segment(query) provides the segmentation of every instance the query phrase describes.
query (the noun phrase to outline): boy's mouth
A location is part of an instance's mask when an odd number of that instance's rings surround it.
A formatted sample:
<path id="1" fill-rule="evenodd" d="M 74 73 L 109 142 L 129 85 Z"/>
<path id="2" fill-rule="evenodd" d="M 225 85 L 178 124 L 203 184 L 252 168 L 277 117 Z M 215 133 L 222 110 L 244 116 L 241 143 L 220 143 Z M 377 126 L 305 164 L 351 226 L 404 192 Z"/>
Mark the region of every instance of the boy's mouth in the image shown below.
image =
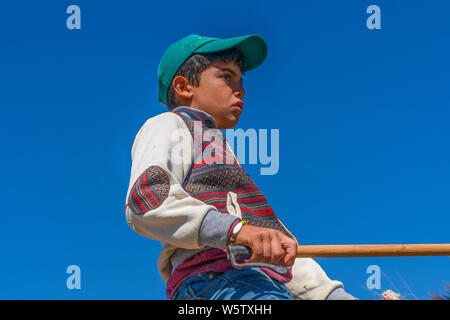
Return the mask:
<path id="1" fill-rule="evenodd" d="M 233 106 L 238 107 L 242 112 L 243 108 L 243 104 L 244 105 L 242 101 L 240 101 L 232 105 Z"/>

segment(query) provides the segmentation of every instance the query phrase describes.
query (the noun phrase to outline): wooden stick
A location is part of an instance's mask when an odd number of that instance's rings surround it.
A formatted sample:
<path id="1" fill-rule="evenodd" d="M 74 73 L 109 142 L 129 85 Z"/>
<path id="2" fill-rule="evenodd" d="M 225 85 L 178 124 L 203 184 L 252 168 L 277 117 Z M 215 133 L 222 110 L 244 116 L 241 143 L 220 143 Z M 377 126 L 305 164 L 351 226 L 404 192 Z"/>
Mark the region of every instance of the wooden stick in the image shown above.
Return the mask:
<path id="1" fill-rule="evenodd" d="M 297 258 L 306 257 L 362 257 L 405 256 L 450 256 L 450 244 L 390 244 L 386 245 L 300 245 L 297 249 Z"/>

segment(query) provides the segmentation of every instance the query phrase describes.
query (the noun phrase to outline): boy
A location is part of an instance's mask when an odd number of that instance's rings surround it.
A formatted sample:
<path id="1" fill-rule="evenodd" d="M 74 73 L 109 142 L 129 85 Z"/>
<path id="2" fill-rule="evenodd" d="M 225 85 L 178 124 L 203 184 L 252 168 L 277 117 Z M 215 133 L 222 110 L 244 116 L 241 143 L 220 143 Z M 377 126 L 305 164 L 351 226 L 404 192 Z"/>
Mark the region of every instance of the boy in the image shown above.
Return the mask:
<path id="1" fill-rule="evenodd" d="M 257 67 L 266 59 L 267 45 L 259 35 L 251 35 L 227 39 L 189 35 L 169 47 L 162 58 L 158 69 L 159 99 L 170 110 L 149 119 L 138 132 L 132 148 L 132 169 L 126 201 L 126 215 L 129 226 L 143 236 L 161 241 L 163 246 L 158 262 L 158 269 L 167 286 L 166 295 L 171 299 L 355 299 L 344 291 L 340 282 L 330 280 L 313 259 L 295 259 L 297 242 L 294 236 L 282 223 L 273 211 L 263 194 L 240 165 L 220 130 L 235 127 L 244 108 L 244 92 L 241 74 Z M 230 245 L 245 245 L 253 250 L 249 263 L 258 263 L 257 267 L 238 269 L 230 261 L 225 249 Z M 284 271 L 276 271 L 266 264 L 285 267 Z"/>

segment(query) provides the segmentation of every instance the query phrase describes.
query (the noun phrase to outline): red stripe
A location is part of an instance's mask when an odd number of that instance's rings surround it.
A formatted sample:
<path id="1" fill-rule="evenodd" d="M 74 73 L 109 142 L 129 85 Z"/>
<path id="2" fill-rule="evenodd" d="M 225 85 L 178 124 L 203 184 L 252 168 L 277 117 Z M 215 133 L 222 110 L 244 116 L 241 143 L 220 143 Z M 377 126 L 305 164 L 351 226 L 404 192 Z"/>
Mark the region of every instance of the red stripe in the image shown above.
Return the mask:
<path id="1" fill-rule="evenodd" d="M 149 193 L 156 203 L 156 207 L 160 207 L 158 206 L 160 205 L 158 200 L 154 195 L 152 191 L 151 192 L 149 188 L 148 187 L 147 179 L 146 175 L 147 176 L 146 172 L 144 172 L 144 183 L 145 191 L 146 189 L 147 193 Z"/>
<path id="2" fill-rule="evenodd" d="M 261 197 L 256 197 L 248 199 L 239 199 L 238 202 L 247 203 L 255 202 L 266 201 L 267 203 L 267 199 L 263 196 L 259 196 Z"/>
<path id="3" fill-rule="evenodd" d="M 246 207 L 242 207 L 241 210 L 241 212 L 245 212 L 255 214 L 255 215 L 263 217 L 264 216 L 272 216 L 276 217 L 276 216 L 273 210 L 269 208 L 265 209 L 252 210 Z M 265 213 L 263 212 L 261 214 L 261 211 L 266 211 Z"/>
<path id="4" fill-rule="evenodd" d="M 264 217 L 273 216 L 276 220 L 277 218 L 277 217 L 273 210 L 271 208 L 261 209 L 248 209 L 250 208 L 244 206 L 240 208 L 242 213 L 246 212 L 247 213 L 253 214 L 260 217 Z M 215 204 L 211 204 L 217 208 L 227 207 L 225 203 L 217 203 Z M 229 213 L 227 212 L 229 211 L 225 212 L 223 213 Z"/>
<path id="5" fill-rule="evenodd" d="M 229 166 L 225 166 L 217 168 L 213 168 L 209 170 L 202 171 L 194 174 L 195 175 L 191 175 L 191 177 L 194 177 L 200 174 L 202 174 L 210 172 L 217 170 L 219 170 L 227 168 L 235 168 L 237 167 L 230 164 Z M 198 165 L 198 166 L 194 168 L 194 167 L 191 169 L 196 169 L 201 167 L 205 167 L 209 165 L 207 164 L 205 165 Z"/>
<path id="6" fill-rule="evenodd" d="M 197 199 L 201 197 L 210 195 L 219 194 L 225 194 L 229 192 L 233 192 L 236 193 L 241 190 L 248 188 L 253 188 L 250 186 L 244 186 L 239 188 L 238 188 L 234 190 L 229 190 L 219 191 L 207 193 L 203 193 L 199 195 L 196 196 Z M 255 191 L 259 192 L 261 191 L 255 188 Z M 246 192 L 244 191 L 242 191 L 246 193 L 252 191 L 250 190 Z"/>
<path id="7" fill-rule="evenodd" d="M 136 194 L 135 192 L 135 188 L 133 188 L 132 192 L 132 196 L 134 200 L 138 205 L 143 212 L 144 210 L 145 212 L 146 208 L 142 202 L 141 202 L 139 198 Z"/>

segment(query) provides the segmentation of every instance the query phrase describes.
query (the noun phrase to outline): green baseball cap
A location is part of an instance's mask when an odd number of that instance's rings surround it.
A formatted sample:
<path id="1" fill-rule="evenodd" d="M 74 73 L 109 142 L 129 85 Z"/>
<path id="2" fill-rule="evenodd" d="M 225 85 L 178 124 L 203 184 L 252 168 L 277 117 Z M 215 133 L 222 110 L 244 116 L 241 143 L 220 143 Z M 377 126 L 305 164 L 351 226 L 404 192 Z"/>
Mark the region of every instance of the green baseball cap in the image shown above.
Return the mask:
<path id="1" fill-rule="evenodd" d="M 207 37 L 195 34 L 191 34 L 170 46 L 163 55 L 158 68 L 158 93 L 160 102 L 167 104 L 167 93 L 170 85 L 176 73 L 185 60 L 195 53 L 212 53 L 234 48 L 238 49 L 243 55 L 246 66 L 245 72 L 253 69 L 263 63 L 267 55 L 267 44 L 261 36 L 255 34 L 225 39 Z"/>

